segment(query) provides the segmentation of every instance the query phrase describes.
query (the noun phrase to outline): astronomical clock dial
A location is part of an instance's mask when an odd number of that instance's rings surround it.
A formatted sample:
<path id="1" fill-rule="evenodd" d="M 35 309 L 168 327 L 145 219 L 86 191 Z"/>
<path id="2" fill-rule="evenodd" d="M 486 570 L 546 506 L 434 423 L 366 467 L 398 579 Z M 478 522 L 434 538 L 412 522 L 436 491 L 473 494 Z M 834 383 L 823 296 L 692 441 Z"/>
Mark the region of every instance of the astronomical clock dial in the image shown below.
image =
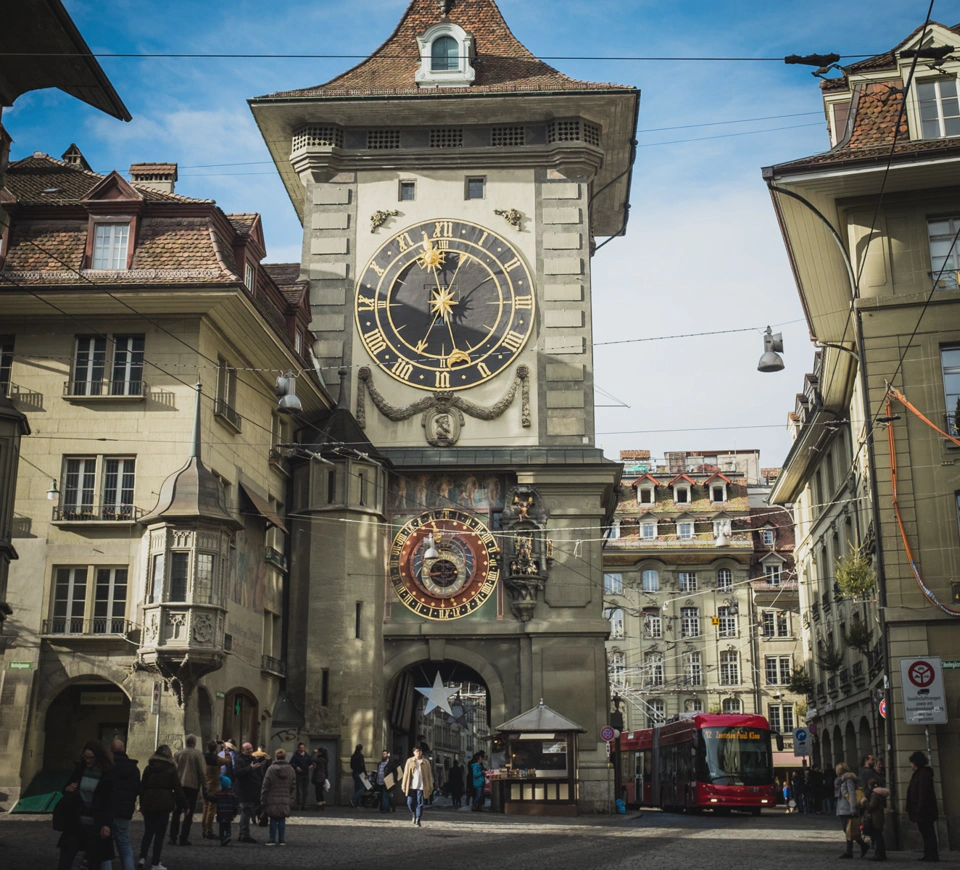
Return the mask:
<path id="1" fill-rule="evenodd" d="M 391 581 L 398 597 L 410 610 L 428 619 L 441 620 L 458 619 L 475 611 L 493 594 L 500 575 L 499 550 L 489 528 L 474 515 L 456 509 L 443 509 L 424 513 L 407 523 L 397 534 L 392 544 L 389 567 Z"/>
<path id="2" fill-rule="evenodd" d="M 524 347 L 534 328 L 535 293 L 532 279 L 520 253 L 506 240 L 488 229 L 465 221 L 442 219 L 414 225 L 389 239 L 368 263 L 357 284 L 355 312 L 359 336 L 368 352 L 388 375 L 408 385 L 431 391 L 466 389 L 489 380 L 507 368 Z"/>

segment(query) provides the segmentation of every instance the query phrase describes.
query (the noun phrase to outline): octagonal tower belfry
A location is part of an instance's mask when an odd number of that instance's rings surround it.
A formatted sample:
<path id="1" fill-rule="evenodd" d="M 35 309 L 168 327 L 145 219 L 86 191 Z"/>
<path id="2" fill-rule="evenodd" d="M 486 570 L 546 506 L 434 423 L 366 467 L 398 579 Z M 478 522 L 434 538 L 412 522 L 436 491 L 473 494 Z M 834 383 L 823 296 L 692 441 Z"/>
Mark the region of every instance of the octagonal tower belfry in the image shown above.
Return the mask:
<path id="1" fill-rule="evenodd" d="M 289 688 L 303 704 L 310 739 L 333 742 L 344 760 L 356 744 L 405 750 L 417 735 L 408 700 L 410 682 L 423 687 L 438 673 L 456 682 L 457 666 L 486 681 L 491 727 L 544 702 L 587 730 L 580 741 L 580 808 L 604 812 L 612 806 L 612 781 L 600 735 L 608 710 L 601 552 L 603 528 L 611 519 L 621 467 L 595 447 L 590 265 L 596 238 L 625 233 L 640 95 L 633 87 L 572 80 L 534 57 L 512 34 L 493 0 L 413 0 L 392 34 L 369 58 L 326 84 L 255 98 L 250 106 L 304 227 L 302 277 L 310 282 L 315 351 L 329 382 L 341 372 L 341 411 L 349 411 L 355 424 L 315 429 L 308 438 L 326 462 L 306 461 L 293 470 Z M 330 544 L 334 519 L 345 540 Z"/>

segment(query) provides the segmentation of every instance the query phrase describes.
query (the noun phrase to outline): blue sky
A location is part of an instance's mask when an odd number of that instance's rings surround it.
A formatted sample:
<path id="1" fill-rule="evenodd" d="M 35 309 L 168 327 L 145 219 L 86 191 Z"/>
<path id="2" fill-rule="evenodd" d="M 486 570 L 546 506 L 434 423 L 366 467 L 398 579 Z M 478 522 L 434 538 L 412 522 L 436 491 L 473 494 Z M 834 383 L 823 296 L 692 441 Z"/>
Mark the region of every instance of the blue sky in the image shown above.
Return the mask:
<path id="1" fill-rule="evenodd" d="M 649 448 L 657 456 L 674 449 L 760 448 L 764 466 L 780 465 L 790 445 L 784 422 L 814 355 L 760 168 L 828 148 L 818 84 L 807 68 L 760 62 L 645 62 L 557 60 L 550 63 L 573 77 L 637 85 L 641 89 L 640 136 L 628 235 L 607 245 L 593 260 L 596 343 L 753 327 L 755 332 L 600 346 L 596 350 L 598 444 L 613 458 L 620 449 Z M 178 193 L 215 200 L 226 211 L 256 211 L 263 214 L 269 261 L 299 260 L 301 228 L 245 102 L 251 96 L 322 83 L 355 63 L 344 59 L 106 59 L 100 61 L 135 119 L 129 124 L 113 120 L 54 90 L 26 94 L 2 117 L 14 141 L 12 160 L 40 151 L 59 157 L 75 141 L 95 171 L 126 170 L 133 162 L 174 161 L 180 164 Z M 781 57 L 793 53 L 870 54 L 890 49 L 923 21 L 929 0 L 853 0 L 849 2 L 706 0 L 499 0 L 501 11 L 519 39 L 536 55 L 590 57 L 637 56 Z M 207 2 L 114 0 L 107 15 L 101 0 L 65 0 L 66 7 L 94 52 L 268 53 L 366 55 L 389 36 L 408 0 L 365 0 L 355 3 L 302 0 Z M 784 333 L 786 371 L 771 376 L 757 373 L 762 327 L 769 323 Z M 937 0 L 932 18 L 949 26 L 960 22 L 960 0 Z"/>

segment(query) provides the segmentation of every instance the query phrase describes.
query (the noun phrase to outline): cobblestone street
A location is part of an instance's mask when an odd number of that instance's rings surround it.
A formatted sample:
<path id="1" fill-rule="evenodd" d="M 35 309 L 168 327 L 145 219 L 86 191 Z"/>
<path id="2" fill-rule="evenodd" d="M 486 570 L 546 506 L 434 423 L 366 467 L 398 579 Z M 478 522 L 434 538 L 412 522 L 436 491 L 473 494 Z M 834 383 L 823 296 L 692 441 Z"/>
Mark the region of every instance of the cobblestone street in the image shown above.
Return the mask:
<path id="1" fill-rule="evenodd" d="M 428 863 L 460 870 L 536 870 L 552 868 L 588 868 L 594 870 L 629 868 L 741 870 L 770 867 L 786 870 L 834 866 L 843 846 L 834 818 L 770 813 L 757 818 L 744 815 L 725 818 L 668 815 L 658 812 L 632 813 L 624 817 L 588 817 L 574 820 L 530 819 L 436 809 L 426 810 L 422 829 L 413 828 L 403 810 L 385 817 L 375 813 L 335 810 L 322 814 L 299 814 L 288 821 L 286 849 L 264 847 L 265 829 L 256 829 L 257 845 L 232 843 L 228 848 L 193 837 L 192 847 L 164 847 L 162 862 L 170 870 L 190 870 L 194 868 L 289 867 L 355 868 L 386 867 L 395 870 L 421 870 Z M 0 869 L 11 870 L 52 867 L 56 863 L 56 834 L 51 830 L 49 817 L 0 816 Z M 891 864 L 915 863 L 918 853 L 890 853 Z M 948 866 L 960 866 L 956 853 L 943 853 L 941 861 Z M 143 826 L 135 821 L 131 833 L 136 847 Z"/>

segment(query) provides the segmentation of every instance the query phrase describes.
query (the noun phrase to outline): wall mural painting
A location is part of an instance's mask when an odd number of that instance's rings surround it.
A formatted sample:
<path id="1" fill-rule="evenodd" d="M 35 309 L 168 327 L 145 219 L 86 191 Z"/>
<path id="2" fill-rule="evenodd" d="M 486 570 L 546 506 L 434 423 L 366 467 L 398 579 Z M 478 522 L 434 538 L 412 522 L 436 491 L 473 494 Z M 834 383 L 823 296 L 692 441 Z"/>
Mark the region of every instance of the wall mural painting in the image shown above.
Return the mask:
<path id="1" fill-rule="evenodd" d="M 234 539 L 234 545 L 231 549 L 226 580 L 229 599 L 243 607 L 262 613 L 264 609 L 264 604 L 266 589 L 266 573 L 265 550 L 262 545 L 251 540 L 251 536 L 245 531 L 238 531 Z"/>
<path id="2" fill-rule="evenodd" d="M 503 495 L 506 489 L 504 477 L 493 475 L 460 475 L 443 473 L 399 475 L 393 479 L 388 501 L 389 508 L 394 513 L 418 512 L 430 509 L 462 508 L 474 511 L 502 510 L 504 506 Z"/>

